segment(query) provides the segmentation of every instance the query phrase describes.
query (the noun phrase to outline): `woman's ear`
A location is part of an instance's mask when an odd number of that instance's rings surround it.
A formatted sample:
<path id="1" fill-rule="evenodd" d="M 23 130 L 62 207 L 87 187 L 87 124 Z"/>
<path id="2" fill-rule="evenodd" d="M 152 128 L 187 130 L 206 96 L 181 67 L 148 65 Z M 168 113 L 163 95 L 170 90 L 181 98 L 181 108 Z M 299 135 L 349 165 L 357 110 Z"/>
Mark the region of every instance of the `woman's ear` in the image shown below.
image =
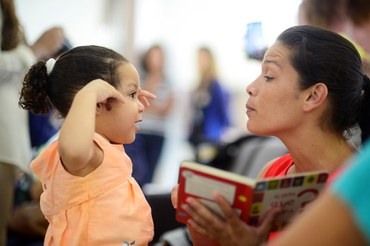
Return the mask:
<path id="1" fill-rule="evenodd" d="M 328 95 L 328 90 L 327 86 L 323 83 L 318 83 L 314 85 L 307 89 L 307 95 L 305 99 L 304 106 L 304 110 L 306 111 L 310 111 L 317 108 L 321 105 L 323 104 L 323 103 L 326 99 Z"/>

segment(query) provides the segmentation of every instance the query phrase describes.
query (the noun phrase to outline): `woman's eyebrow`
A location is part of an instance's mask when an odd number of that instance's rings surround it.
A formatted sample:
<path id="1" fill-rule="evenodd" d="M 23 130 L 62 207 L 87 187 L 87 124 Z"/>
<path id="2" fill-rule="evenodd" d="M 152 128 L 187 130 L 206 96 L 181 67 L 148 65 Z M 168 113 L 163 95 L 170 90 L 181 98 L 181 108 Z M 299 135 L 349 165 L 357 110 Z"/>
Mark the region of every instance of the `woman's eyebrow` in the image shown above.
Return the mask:
<path id="1" fill-rule="evenodd" d="M 281 70 L 282 68 L 282 67 L 277 61 L 273 60 L 265 60 L 264 59 L 263 64 L 272 64 L 280 68 Z"/>

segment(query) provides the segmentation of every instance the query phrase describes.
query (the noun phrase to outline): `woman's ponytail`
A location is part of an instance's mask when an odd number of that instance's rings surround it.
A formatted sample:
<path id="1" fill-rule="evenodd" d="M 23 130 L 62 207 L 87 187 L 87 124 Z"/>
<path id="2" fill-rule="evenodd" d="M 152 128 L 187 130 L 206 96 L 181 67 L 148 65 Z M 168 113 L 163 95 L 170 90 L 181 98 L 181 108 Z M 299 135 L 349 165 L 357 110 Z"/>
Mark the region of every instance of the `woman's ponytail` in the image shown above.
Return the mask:
<path id="1" fill-rule="evenodd" d="M 369 77 L 365 74 L 363 76 L 363 98 L 361 108 L 359 123 L 362 132 L 361 137 L 362 143 L 363 143 L 369 138 L 370 134 L 370 81 Z"/>

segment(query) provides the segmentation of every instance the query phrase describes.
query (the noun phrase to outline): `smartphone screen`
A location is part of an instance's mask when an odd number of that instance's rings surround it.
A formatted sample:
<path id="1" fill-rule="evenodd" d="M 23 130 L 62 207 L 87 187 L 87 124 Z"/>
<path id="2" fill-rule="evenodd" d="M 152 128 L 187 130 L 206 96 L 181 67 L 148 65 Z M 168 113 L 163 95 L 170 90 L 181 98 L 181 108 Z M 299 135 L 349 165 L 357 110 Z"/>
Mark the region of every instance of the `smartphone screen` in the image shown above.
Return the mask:
<path id="1" fill-rule="evenodd" d="M 262 26 L 262 22 L 252 22 L 247 24 L 247 29 L 245 39 L 246 44 L 245 48 L 247 56 L 252 59 L 261 60 L 262 60 L 265 52 L 266 52 L 267 48 L 267 43 L 263 34 Z"/>

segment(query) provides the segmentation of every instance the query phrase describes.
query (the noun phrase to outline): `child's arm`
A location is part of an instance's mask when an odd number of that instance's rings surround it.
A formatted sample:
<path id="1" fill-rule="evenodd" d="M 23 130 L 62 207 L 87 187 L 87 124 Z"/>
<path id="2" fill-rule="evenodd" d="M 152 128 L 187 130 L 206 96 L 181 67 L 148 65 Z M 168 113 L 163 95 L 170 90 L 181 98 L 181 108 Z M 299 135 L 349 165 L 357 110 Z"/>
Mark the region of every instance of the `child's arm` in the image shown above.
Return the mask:
<path id="1" fill-rule="evenodd" d="M 105 110 L 105 105 L 108 99 L 114 98 L 121 102 L 124 102 L 123 96 L 112 86 L 103 80 L 98 79 L 90 82 L 79 91 L 76 94 L 70 109 L 62 125 L 59 138 L 59 151 L 61 159 L 66 170 L 72 174 L 80 176 L 84 176 L 96 168 L 101 163 L 102 157 L 102 151 L 94 144 L 93 140 L 95 129 L 95 124 L 96 114 L 101 110 Z"/>

